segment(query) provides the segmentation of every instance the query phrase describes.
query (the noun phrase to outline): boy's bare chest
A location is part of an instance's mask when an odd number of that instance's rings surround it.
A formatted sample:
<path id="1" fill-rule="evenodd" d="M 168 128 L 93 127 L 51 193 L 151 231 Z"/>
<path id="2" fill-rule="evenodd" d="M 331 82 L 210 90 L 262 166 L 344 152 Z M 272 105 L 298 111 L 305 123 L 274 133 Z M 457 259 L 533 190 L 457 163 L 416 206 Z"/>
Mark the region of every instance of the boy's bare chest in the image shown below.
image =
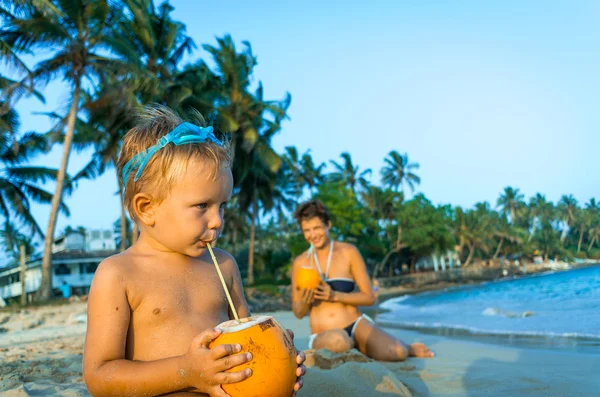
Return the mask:
<path id="1" fill-rule="evenodd" d="M 154 275 L 135 282 L 134 294 L 137 301 L 133 305 L 132 319 L 134 323 L 141 322 L 147 325 L 159 326 L 174 322 L 181 323 L 182 321 L 191 325 L 195 322 L 215 317 L 227 316 L 227 301 L 220 280 L 213 268 L 208 271 L 193 271 L 181 273 Z"/>

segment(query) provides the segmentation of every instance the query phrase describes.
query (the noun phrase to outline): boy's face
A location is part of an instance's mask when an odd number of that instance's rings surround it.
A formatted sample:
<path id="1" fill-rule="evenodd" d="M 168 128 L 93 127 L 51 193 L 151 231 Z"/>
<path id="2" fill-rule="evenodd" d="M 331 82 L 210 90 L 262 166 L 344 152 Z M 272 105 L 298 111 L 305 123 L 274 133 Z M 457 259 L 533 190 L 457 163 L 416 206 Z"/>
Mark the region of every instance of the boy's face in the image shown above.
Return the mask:
<path id="1" fill-rule="evenodd" d="M 224 206 L 231 197 L 233 182 L 231 171 L 229 167 L 221 167 L 213 181 L 212 163 L 208 162 L 193 160 L 189 164 L 181 179 L 173 185 L 169 194 L 156 208 L 154 217 L 155 222 L 151 232 L 153 238 L 168 250 L 194 257 L 198 257 L 204 253 L 208 241 L 213 247 L 224 226 L 223 216 Z"/>

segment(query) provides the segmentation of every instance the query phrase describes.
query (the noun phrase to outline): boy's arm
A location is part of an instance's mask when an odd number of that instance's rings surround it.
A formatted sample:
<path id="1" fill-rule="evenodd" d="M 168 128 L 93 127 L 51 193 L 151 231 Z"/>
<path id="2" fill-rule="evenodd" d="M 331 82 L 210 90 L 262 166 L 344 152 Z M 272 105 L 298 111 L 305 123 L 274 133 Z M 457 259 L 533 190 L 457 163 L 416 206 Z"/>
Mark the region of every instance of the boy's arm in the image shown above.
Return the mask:
<path id="1" fill-rule="evenodd" d="M 90 291 L 88 302 L 88 318 L 83 367 L 85 381 L 91 395 L 118 396 L 149 394 L 156 395 L 183 389 L 187 386 L 182 372 L 185 368 L 180 356 L 151 362 L 137 362 L 124 359 L 126 342 L 131 313 L 120 265 L 113 259 L 109 258 L 102 263 L 95 274 Z"/>

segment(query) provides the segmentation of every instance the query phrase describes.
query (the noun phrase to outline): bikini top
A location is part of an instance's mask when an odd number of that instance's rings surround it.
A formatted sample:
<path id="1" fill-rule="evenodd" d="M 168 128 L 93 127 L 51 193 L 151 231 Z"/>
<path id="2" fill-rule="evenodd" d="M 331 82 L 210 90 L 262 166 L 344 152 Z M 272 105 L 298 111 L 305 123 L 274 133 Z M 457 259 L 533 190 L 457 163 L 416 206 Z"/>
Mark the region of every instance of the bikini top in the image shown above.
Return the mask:
<path id="1" fill-rule="evenodd" d="M 330 246 L 326 267 L 325 275 L 323 275 L 316 251 L 313 246 L 309 249 L 308 254 L 309 258 L 312 255 L 314 259 L 316 267 L 320 274 L 322 279 L 335 291 L 347 293 L 352 292 L 355 288 L 356 284 L 354 280 L 347 278 L 335 278 L 329 279 L 328 276 L 333 251 L 333 247 L 334 243 L 332 239 Z"/>

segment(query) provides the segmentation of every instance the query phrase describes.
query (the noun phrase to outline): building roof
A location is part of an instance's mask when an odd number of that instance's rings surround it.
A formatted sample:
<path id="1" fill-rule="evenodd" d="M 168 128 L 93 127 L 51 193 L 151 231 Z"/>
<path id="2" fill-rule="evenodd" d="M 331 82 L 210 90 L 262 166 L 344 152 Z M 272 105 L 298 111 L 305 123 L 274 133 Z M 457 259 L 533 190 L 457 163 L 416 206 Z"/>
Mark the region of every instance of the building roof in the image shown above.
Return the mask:
<path id="1" fill-rule="evenodd" d="M 52 253 L 52 263 L 54 264 L 57 262 L 81 259 L 94 259 L 100 261 L 108 257 L 119 253 L 119 250 L 105 250 L 93 251 L 71 250 Z M 38 254 L 27 261 L 26 268 L 32 268 L 41 266 L 42 258 L 42 254 Z M 20 267 L 18 264 L 16 265 L 0 268 L 0 273 Z"/>

